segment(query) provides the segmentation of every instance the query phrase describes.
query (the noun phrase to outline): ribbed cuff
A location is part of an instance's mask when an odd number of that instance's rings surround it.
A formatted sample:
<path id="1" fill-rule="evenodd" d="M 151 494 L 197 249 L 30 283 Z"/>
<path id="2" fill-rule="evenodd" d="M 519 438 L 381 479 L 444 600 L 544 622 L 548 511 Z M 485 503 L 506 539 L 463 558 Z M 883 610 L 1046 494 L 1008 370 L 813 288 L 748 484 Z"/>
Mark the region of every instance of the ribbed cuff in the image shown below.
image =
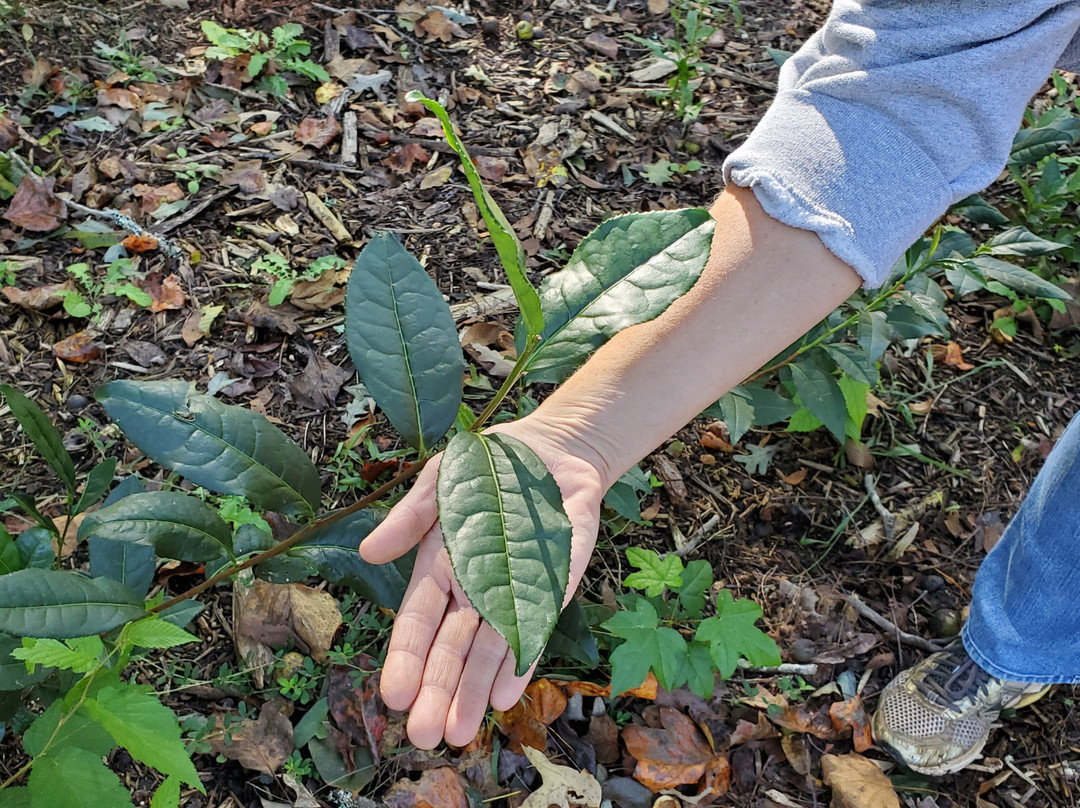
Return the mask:
<path id="1" fill-rule="evenodd" d="M 872 110 L 816 93 L 783 90 L 744 144 L 726 159 L 723 168 L 726 182 L 751 189 L 767 214 L 785 224 L 815 232 L 830 251 L 854 268 L 869 289 L 881 286 L 896 261 L 953 202 L 950 186 L 931 158 L 887 118 Z"/>

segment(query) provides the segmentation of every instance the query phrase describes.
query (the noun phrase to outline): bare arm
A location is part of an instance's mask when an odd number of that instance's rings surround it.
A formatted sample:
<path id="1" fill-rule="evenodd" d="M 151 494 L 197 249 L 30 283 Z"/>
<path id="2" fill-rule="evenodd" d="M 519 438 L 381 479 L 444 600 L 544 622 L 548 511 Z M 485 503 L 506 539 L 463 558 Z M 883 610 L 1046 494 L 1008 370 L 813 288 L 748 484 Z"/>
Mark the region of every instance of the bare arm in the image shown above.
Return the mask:
<path id="1" fill-rule="evenodd" d="M 601 497 L 619 476 L 697 414 L 818 322 L 856 289 L 861 281 L 851 268 L 830 253 L 813 233 L 786 226 L 767 216 L 749 191 L 733 187 L 720 196 L 710 210 L 717 223 L 711 256 L 698 283 L 657 319 L 625 330 L 609 342 L 526 419 L 496 428 L 528 443 L 548 465 L 559 484 L 574 531 L 569 595 L 577 588 L 596 541 Z M 436 463 L 424 470 L 416 485 L 360 547 L 364 558 L 375 563 L 391 560 L 421 542 L 414 572 L 395 625 L 382 677 L 382 695 L 390 708 L 411 709 L 407 732 L 415 745 L 431 749 L 442 739 L 461 746 L 475 735 L 488 703 L 506 710 L 519 699 L 529 677 L 514 677 L 514 661 L 504 641 L 478 617 L 456 583 L 438 530 L 434 488 Z"/>

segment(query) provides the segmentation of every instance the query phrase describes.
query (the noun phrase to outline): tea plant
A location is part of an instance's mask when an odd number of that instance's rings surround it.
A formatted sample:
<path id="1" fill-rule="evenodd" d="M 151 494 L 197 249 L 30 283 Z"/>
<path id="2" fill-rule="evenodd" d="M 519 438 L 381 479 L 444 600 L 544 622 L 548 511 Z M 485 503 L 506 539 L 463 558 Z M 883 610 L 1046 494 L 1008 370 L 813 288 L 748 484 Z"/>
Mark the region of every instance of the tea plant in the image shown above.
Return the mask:
<path id="1" fill-rule="evenodd" d="M 274 95 L 285 96 L 288 92 L 288 85 L 281 72 L 291 72 L 314 81 L 326 82 L 331 79 L 325 69 L 309 59 L 303 58 L 310 54 L 311 48 L 310 43 L 300 38 L 303 33 L 302 25 L 290 23 L 274 28 L 269 37 L 263 32 L 244 29 L 227 29 L 209 20 L 204 20 L 201 25 L 203 33 L 213 45 L 205 51 L 208 59 L 224 60 L 233 59 L 241 66 L 245 58 L 248 75 L 252 81 L 260 77 L 265 88 Z"/>

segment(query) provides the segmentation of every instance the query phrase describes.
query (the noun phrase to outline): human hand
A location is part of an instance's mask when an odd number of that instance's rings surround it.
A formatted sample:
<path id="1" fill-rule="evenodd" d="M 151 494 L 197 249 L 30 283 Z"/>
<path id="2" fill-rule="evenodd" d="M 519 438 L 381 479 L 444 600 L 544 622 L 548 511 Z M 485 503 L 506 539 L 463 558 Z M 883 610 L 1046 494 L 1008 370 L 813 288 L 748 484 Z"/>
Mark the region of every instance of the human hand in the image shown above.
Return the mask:
<path id="1" fill-rule="evenodd" d="M 489 701 L 495 709 L 507 710 L 518 701 L 533 673 L 515 677 L 515 660 L 505 640 L 479 616 L 456 581 L 437 521 L 436 484 L 438 455 L 422 471 L 412 489 L 359 547 L 364 560 L 381 564 L 399 557 L 420 542 L 413 573 L 394 626 L 381 680 L 382 698 L 389 708 L 410 711 L 407 728 L 410 741 L 419 748 L 432 749 L 444 738 L 455 747 L 467 744 L 477 733 Z M 545 462 L 559 486 L 572 530 L 571 565 L 566 600 L 570 599 L 584 573 L 596 539 L 601 501 L 606 488 L 597 465 L 576 454 L 535 416 L 489 429 L 522 440 Z"/>

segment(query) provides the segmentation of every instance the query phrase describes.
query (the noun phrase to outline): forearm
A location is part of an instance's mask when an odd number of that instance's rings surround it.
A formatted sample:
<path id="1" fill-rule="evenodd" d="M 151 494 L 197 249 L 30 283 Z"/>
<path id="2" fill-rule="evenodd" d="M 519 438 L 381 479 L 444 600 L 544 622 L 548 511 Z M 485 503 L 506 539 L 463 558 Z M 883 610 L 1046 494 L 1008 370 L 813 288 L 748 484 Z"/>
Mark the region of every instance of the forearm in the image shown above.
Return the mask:
<path id="1" fill-rule="evenodd" d="M 717 223 L 710 259 L 696 285 L 655 320 L 626 329 L 597 351 L 587 363 L 543 403 L 532 419 L 554 434 L 567 450 L 594 462 L 608 485 L 691 419 L 816 324 L 860 286 L 860 279 L 852 269 L 829 252 L 814 233 L 783 225 L 764 213 L 749 190 L 733 187 L 720 196 L 710 210 Z"/>

